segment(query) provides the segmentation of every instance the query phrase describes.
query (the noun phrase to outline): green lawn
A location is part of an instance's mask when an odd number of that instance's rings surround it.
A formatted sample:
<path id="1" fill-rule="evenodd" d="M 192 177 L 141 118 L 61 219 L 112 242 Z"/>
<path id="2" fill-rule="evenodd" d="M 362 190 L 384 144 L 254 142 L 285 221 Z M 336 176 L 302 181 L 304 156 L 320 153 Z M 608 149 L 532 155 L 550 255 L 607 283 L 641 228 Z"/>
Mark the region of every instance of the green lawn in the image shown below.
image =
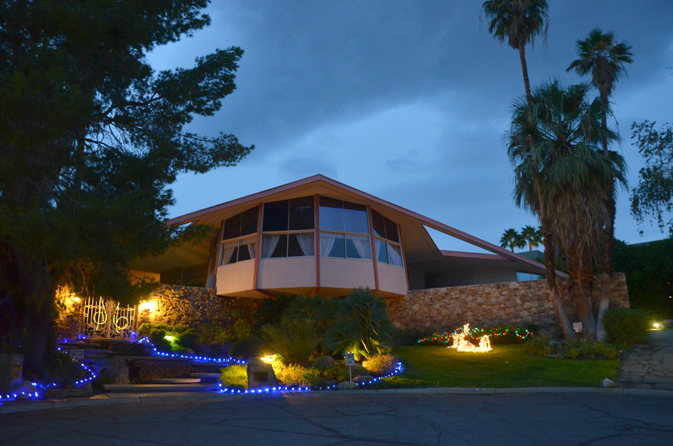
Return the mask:
<path id="1" fill-rule="evenodd" d="M 407 387 L 497 387 L 568 386 L 598 386 L 604 377 L 613 379 L 619 363 L 617 360 L 583 360 L 549 359 L 530 355 L 523 344 L 495 345 L 490 353 L 459 353 L 452 349 L 436 346 L 398 347 L 393 349 L 393 354 L 401 358 L 405 369 L 401 375 L 385 379 L 375 385 L 376 388 Z"/>

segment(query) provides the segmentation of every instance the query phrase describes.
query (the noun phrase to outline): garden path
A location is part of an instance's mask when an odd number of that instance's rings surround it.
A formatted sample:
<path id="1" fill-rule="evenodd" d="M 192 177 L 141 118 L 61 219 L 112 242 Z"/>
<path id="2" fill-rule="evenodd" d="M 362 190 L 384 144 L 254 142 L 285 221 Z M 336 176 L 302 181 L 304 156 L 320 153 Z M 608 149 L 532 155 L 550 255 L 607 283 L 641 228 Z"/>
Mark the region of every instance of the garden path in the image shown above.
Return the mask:
<path id="1" fill-rule="evenodd" d="M 673 390 L 673 329 L 651 331 L 650 343 L 636 346 L 625 355 L 616 376 L 616 386 L 620 387 Z"/>

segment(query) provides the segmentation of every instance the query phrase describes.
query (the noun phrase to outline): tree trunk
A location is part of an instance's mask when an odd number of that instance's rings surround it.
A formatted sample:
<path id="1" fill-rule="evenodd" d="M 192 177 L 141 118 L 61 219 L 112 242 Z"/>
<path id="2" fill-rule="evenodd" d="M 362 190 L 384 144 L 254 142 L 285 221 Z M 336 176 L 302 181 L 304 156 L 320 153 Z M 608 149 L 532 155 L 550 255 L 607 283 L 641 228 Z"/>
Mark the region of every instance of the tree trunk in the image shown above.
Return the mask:
<path id="1" fill-rule="evenodd" d="M 14 294 L 15 304 L 22 319 L 17 325 L 21 332 L 22 341 L 22 351 L 24 355 L 24 369 L 29 372 L 37 373 L 42 370 L 56 351 L 56 335 L 53 318 L 55 311 L 55 295 L 48 266 L 43 260 L 33 258 L 22 249 L 11 246 L 12 258 L 13 280 L 18 287 L 18 292 Z"/>
<path id="2" fill-rule="evenodd" d="M 590 271 L 587 271 L 576 252 L 570 252 L 568 257 L 570 274 L 573 282 L 572 285 L 573 296 L 578 317 L 583 325 L 583 332 L 590 338 L 595 338 L 597 328 L 595 319 L 593 315 L 589 284 L 587 279 L 591 276 Z"/>
<path id="3" fill-rule="evenodd" d="M 555 308 L 565 339 L 569 340 L 574 339 L 575 335 L 559 294 L 557 289 L 556 280 L 556 273 L 553 242 L 553 235 L 550 228 L 551 225 L 546 216 L 544 199 L 539 191 L 539 178 L 536 178 L 536 186 L 538 189 L 538 195 L 540 203 L 540 219 L 544 234 L 545 262 L 547 280 L 548 286 L 551 292 Z"/>
<path id="4" fill-rule="evenodd" d="M 531 123 L 533 118 L 532 100 L 532 96 L 529 79 L 525 54 L 525 45 L 520 43 L 519 47 L 519 51 L 520 59 L 522 67 L 523 75 L 524 79 L 525 89 L 527 100 L 528 116 Z"/>
<path id="5" fill-rule="evenodd" d="M 604 342 L 606 335 L 603 318 L 605 313 L 608 309 L 611 295 L 609 287 L 610 279 L 614 271 L 613 263 L 614 253 L 614 224 L 616 216 L 616 205 L 614 197 L 614 179 L 611 178 L 608 185 L 608 191 L 609 195 L 606 204 L 608 211 L 607 223 L 604 230 L 603 261 L 601 279 L 601 285 L 599 307 L 597 317 L 596 336 L 598 341 Z M 600 98 L 602 113 L 602 120 L 601 125 L 604 133 L 607 131 L 607 119 L 606 114 L 608 103 L 607 93 L 600 91 Z M 608 144 L 606 136 L 603 133 L 602 141 L 604 158 L 609 158 Z"/>
<path id="6" fill-rule="evenodd" d="M 603 268 L 602 267 L 601 281 L 600 298 L 597 319 L 597 340 L 604 342 L 606 335 L 603 318 L 605 313 L 609 308 L 609 302 L 611 297 L 610 286 L 610 279 L 614 272 L 613 258 L 614 244 L 614 224 L 616 213 L 616 206 L 612 190 L 614 187 L 614 180 L 611 180 L 609 185 L 610 195 L 606 203 L 608 210 L 608 220 L 604 232 Z"/>

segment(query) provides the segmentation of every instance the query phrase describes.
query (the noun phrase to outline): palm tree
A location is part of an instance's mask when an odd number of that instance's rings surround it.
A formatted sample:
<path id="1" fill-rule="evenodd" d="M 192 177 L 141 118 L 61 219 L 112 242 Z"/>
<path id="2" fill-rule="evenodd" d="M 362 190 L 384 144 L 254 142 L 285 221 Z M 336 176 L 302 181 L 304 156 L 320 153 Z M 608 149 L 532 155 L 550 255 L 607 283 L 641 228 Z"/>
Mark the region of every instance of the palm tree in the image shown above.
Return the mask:
<path id="1" fill-rule="evenodd" d="M 511 228 L 504 231 L 503 235 L 500 240 L 501 245 L 500 246 L 504 248 L 510 248 L 513 253 L 515 248 L 521 248 L 525 247 L 525 241 L 515 229 Z"/>
<path id="2" fill-rule="evenodd" d="M 530 124 L 527 114 L 527 105 L 522 98 L 515 102 L 512 127 L 509 137 L 508 153 L 515 166 L 516 182 L 514 196 L 517 205 L 526 207 L 538 215 L 546 210 L 556 241 L 568 260 L 577 312 L 588 332 L 594 335 L 596 327 L 592 312 L 588 287 L 601 233 L 608 215 L 605 203 L 606 198 L 609 194 L 609 178 L 615 178 L 624 182 L 623 158 L 612 151 L 607 159 L 596 149 L 603 138 L 616 139 L 616 134 L 610 131 L 604 132 L 600 124 L 601 111 L 598 99 L 590 103 L 587 98 L 590 86 L 583 84 L 563 88 L 556 80 L 538 87 L 533 95 L 534 122 Z M 541 188 L 536 187 L 530 179 L 536 176 L 544 178 Z M 535 146 L 528 146 L 532 134 L 535 140 Z M 543 195 L 542 201 L 535 194 Z M 541 160 L 536 165 L 534 159 Z M 546 207 L 541 210 L 540 203 Z"/>
<path id="3" fill-rule="evenodd" d="M 527 117 L 532 127 L 533 117 L 532 97 L 525 54 L 525 47 L 529 42 L 533 44 L 536 37 L 540 35 L 546 38 L 548 26 L 548 6 L 546 0 L 490 0 L 483 3 L 482 8 L 489 21 L 489 32 L 503 44 L 506 40 L 510 47 L 518 50 L 522 67 L 526 95 Z M 555 308 L 566 339 L 574 338 L 575 334 L 569 321 L 556 286 L 556 274 L 551 223 L 547 217 L 543 194 L 537 192 L 542 189 L 542 181 L 537 168 L 539 163 L 533 150 L 528 150 L 529 158 L 520 160 L 521 174 L 525 174 L 525 178 L 519 178 L 522 182 L 526 181 L 532 190 L 529 198 L 538 200 L 536 204 L 529 203 L 532 209 L 536 208 L 544 234 L 546 276 L 549 288 L 552 292 Z M 534 144 L 534 132 L 528 132 L 528 139 L 525 143 L 531 148 Z"/>
<path id="4" fill-rule="evenodd" d="M 575 70 L 578 74 L 583 76 L 591 73 L 592 83 L 599 91 L 601 111 L 601 128 L 605 134 L 607 127 L 607 115 L 609 111 L 609 99 L 616 83 L 625 71 L 625 63 L 632 63 L 631 46 L 623 42 L 617 43 L 613 32 L 604 33 L 597 28 L 590 32 L 587 38 L 576 42 L 579 58 L 571 63 L 567 71 Z M 614 240 L 614 222 L 616 213 L 614 180 L 612 180 L 611 194 L 607 198 L 606 204 L 608 208 L 609 218 L 604 230 L 603 270 L 598 319 L 598 339 L 602 340 L 606 337 L 603 322 L 603 316 L 609 305 L 610 292 L 607 279 L 613 274 Z M 602 138 L 603 155 L 609 158 L 608 143 L 607 138 Z"/>
<path id="5" fill-rule="evenodd" d="M 518 50 L 523 73 L 526 96 L 528 100 L 528 113 L 532 116 L 531 101 L 531 92 L 525 53 L 525 48 L 528 43 L 534 44 L 535 37 L 542 34 L 545 39 L 548 27 L 548 6 L 546 0 L 490 0 L 483 3 L 482 8 L 486 17 L 490 20 L 489 25 L 489 32 L 498 40 L 503 43 L 507 41 L 508 45 L 514 49 Z"/>
<path id="6" fill-rule="evenodd" d="M 521 235 L 524 240 L 529 246 L 529 251 L 531 251 L 541 243 L 543 235 L 543 232 L 538 228 L 528 225 L 522 228 Z"/>

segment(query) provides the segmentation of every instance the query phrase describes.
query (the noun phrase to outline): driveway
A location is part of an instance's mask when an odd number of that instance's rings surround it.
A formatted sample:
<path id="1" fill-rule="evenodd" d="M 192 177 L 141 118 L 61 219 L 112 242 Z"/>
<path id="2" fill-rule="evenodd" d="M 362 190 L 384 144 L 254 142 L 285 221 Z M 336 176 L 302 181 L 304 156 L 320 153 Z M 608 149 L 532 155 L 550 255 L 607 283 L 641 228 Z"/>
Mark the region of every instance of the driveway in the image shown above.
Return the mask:
<path id="1" fill-rule="evenodd" d="M 356 392 L 329 394 L 307 394 L 299 396 L 239 397 L 213 401 L 160 402 L 90 406 L 0 415 L 0 444 L 37 446 L 114 445 L 345 445 L 352 446 L 375 445 L 545 445 L 670 445 L 673 437 L 673 397 L 607 393 L 573 393 L 478 395 L 434 394 L 383 394 Z"/>
<path id="2" fill-rule="evenodd" d="M 650 340 L 648 344 L 638 345 L 628 352 L 623 359 L 616 377 L 616 383 L 617 387 L 673 390 L 673 330 L 667 330 L 650 331 Z"/>

